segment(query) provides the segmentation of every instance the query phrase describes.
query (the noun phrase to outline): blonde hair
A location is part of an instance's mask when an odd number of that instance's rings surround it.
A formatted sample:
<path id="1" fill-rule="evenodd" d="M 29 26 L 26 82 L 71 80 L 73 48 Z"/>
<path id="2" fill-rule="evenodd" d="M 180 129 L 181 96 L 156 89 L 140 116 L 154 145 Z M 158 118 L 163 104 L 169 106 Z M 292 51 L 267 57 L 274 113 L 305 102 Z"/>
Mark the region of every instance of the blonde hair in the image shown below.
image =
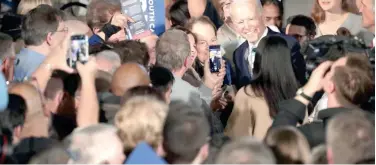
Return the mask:
<path id="1" fill-rule="evenodd" d="M 162 133 L 165 120 L 168 110 L 168 106 L 162 101 L 158 100 L 154 97 L 142 96 L 136 96 L 126 101 L 119 112 L 115 116 L 115 126 L 119 129 L 118 134 L 123 143 L 125 153 L 130 153 L 137 145 L 140 142 L 145 141 L 155 149 L 156 149 L 162 141 Z"/>
<path id="2" fill-rule="evenodd" d="M 21 15 L 25 15 L 31 10 L 42 4 L 44 4 L 52 6 L 52 1 L 50 0 L 21 0 L 18 6 L 17 10 L 17 14 Z"/>
<path id="3" fill-rule="evenodd" d="M 265 144 L 269 146 L 273 151 L 276 157 L 277 164 L 304 164 L 309 162 L 310 158 L 310 148 L 307 140 L 304 135 L 300 132 L 294 127 L 289 126 L 287 127 L 280 127 L 270 130 L 266 136 L 264 140 Z"/>

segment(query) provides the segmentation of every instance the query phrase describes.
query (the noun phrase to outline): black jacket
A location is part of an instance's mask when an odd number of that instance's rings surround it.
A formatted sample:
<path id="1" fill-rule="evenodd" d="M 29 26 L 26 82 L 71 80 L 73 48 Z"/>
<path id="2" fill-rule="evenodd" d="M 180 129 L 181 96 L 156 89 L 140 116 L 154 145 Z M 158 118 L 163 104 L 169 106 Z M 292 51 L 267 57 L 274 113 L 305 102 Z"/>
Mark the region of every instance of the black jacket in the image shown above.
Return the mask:
<path id="1" fill-rule="evenodd" d="M 306 136 L 311 148 L 321 144 L 325 143 L 325 138 L 326 136 L 325 132 L 327 123 L 331 118 L 339 113 L 351 110 L 347 108 L 328 108 L 330 109 L 321 110 L 318 115 L 319 121 L 315 121 L 311 123 L 303 125 L 297 128 Z M 295 126 L 299 123 L 303 122 L 305 115 L 306 106 L 300 102 L 294 99 L 290 99 L 279 103 L 278 108 L 278 113 L 274 120 L 271 128 L 288 125 Z M 370 114 L 370 120 L 374 121 L 374 115 Z"/>

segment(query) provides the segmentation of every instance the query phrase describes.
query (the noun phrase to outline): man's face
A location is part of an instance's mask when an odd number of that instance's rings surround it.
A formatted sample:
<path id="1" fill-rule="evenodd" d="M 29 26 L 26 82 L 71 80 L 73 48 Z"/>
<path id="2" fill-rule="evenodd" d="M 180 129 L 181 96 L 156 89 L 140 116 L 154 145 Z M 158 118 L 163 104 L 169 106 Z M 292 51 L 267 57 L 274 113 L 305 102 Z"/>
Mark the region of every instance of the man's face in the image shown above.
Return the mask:
<path id="1" fill-rule="evenodd" d="M 211 25 L 207 24 L 199 23 L 197 23 L 193 25 L 192 30 L 193 33 L 196 34 L 198 41 L 196 44 L 197 52 L 197 56 L 201 63 L 202 62 L 203 62 L 209 58 L 209 46 L 213 45 L 217 45 L 217 40 L 216 33 L 214 29 Z"/>
<path id="2" fill-rule="evenodd" d="M 248 42 L 253 43 L 257 42 L 260 38 L 265 29 L 265 26 L 262 21 L 259 13 L 255 4 L 250 2 L 248 3 L 242 3 L 238 2 L 240 3 L 233 3 L 231 7 L 231 9 L 230 16 L 233 23 L 234 23 L 236 32 L 245 38 L 246 38 Z"/>
<path id="3" fill-rule="evenodd" d="M 294 25 L 290 25 L 288 29 L 287 29 L 288 31 L 286 33 L 287 35 L 292 36 L 298 40 L 301 46 L 305 41 L 312 39 L 311 38 L 311 37 L 306 35 L 306 31 L 305 27 L 301 26 Z"/>
<path id="4" fill-rule="evenodd" d="M 279 8 L 273 4 L 268 4 L 263 6 L 263 19 L 264 23 L 266 26 L 270 26 L 273 25 L 279 27 L 277 28 L 281 28 L 282 24 L 282 19 L 280 13 Z"/>
<path id="5" fill-rule="evenodd" d="M 369 30 L 374 32 L 375 18 L 372 0 L 357 0 L 357 4 L 360 12 L 362 13 L 363 27 Z"/>
<path id="6" fill-rule="evenodd" d="M 333 75 L 334 75 L 335 71 L 336 68 L 341 66 L 345 66 L 347 62 L 347 57 L 343 57 L 339 59 L 333 63 L 330 69 L 330 71 L 328 71 L 328 72 L 325 76 L 323 80 L 324 91 L 327 93 L 330 93 L 334 91 L 333 89 L 333 85 L 334 83 L 332 79 Z"/>
<path id="7" fill-rule="evenodd" d="M 64 39 L 68 32 L 68 27 L 66 26 L 64 21 L 60 21 L 58 27 L 56 31 L 51 34 L 51 38 L 50 43 L 51 47 L 55 47 L 61 44 L 61 43 Z"/>

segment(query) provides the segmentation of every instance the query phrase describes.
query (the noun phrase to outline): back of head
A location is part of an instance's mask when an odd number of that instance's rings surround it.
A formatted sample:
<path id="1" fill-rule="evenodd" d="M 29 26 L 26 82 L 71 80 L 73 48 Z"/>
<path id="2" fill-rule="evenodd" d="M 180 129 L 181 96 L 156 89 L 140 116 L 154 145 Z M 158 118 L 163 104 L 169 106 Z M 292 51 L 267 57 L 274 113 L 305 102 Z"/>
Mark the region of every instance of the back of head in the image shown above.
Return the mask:
<path id="1" fill-rule="evenodd" d="M 39 5 L 39 6 L 33 9 L 29 12 L 26 15 L 22 25 L 22 36 L 25 42 L 26 47 L 27 46 L 38 46 L 42 44 L 46 39 L 49 33 L 54 32 L 58 29 L 59 23 L 60 22 L 65 20 L 65 17 L 63 12 L 48 5 Z"/>
<path id="2" fill-rule="evenodd" d="M 65 147 L 67 151 L 70 156 L 69 162 L 75 164 L 97 164 L 105 162 L 112 156 L 113 152 L 111 152 L 116 146 L 114 145 L 120 145 L 120 143 L 113 143 L 119 140 L 117 136 L 117 131 L 116 127 L 110 125 L 104 124 L 97 124 L 99 125 L 94 125 L 82 128 L 75 131 L 68 137 L 63 141 Z"/>
<path id="3" fill-rule="evenodd" d="M 145 96 L 152 97 L 160 101 L 165 102 L 166 102 L 165 98 L 163 97 L 162 93 L 153 87 L 149 86 L 137 86 L 132 88 L 131 88 L 124 94 L 121 102 L 122 102 L 123 105 L 127 100 L 129 100 L 134 97 L 139 96 Z"/>
<path id="4" fill-rule="evenodd" d="M 163 67 L 155 66 L 150 69 L 149 77 L 150 76 L 151 83 L 153 86 L 155 88 L 162 93 L 166 93 L 172 86 L 174 82 L 174 77 L 172 73 L 167 69 Z"/>
<path id="5" fill-rule="evenodd" d="M 5 59 L 11 56 L 15 56 L 15 52 L 13 42 L 13 38 L 7 34 L 3 33 L 0 33 L 0 50 L 3 50 L 0 53 L 0 66 L 1 66 Z"/>
<path id="6" fill-rule="evenodd" d="M 111 20 L 112 16 L 115 12 L 120 12 L 121 10 L 121 5 L 119 0 L 92 0 L 88 6 L 87 9 L 86 18 L 88 26 L 93 30 L 95 30 L 95 28 L 100 29 L 107 23 Z"/>
<path id="7" fill-rule="evenodd" d="M 374 79 L 373 70 L 371 65 L 367 57 L 363 54 L 356 54 L 348 53 L 345 58 L 347 58 L 346 66 L 342 66 L 336 67 L 332 79 L 335 83 L 337 92 L 336 93 L 338 98 L 346 100 L 355 105 L 360 105 L 368 101 L 369 98 L 374 90 Z"/>
<path id="8" fill-rule="evenodd" d="M 98 93 L 105 92 L 109 92 L 110 88 L 111 90 L 112 75 L 110 73 L 103 71 L 98 71 L 96 75 L 95 83 L 96 89 L 96 90 Z"/>
<path id="9" fill-rule="evenodd" d="M 328 164 L 327 155 L 327 149 L 326 145 L 321 145 L 314 147 L 312 150 L 310 161 L 309 163 L 312 164 Z"/>
<path id="10" fill-rule="evenodd" d="M 198 155 L 202 147 L 207 143 L 210 132 L 209 124 L 203 112 L 198 109 L 196 109 L 185 103 L 181 102 L 175 102 L 175 101 L 170 104 L 169 112 L 163 129 L 163 147 L 166 153 L 166 158 L 167 162 L 171 164 L 176 163 L 191 163 Z"/>
<path id="11" fill-rule="evenodd" d="M 51 100 L 55 99 L 56 95 L 60 92 L 63 92 L 64 88 L 63 80 L 59 78 L 51 78 L 48 82 L 45 90 L 44 95 L 46 98 L 47 99 L 51 99 Z"/>
<path id="12" fill-rule="evenodd" d="M 170 7 L 168 15 L 170 20 L 173 27 L 176 26 L 185 26 L 185 25 L 191 17 L 188 9 L 188 5 L 187 0 L 181 0 L 174 2 L 172 6 Z"/>
<path id="13" fill-rule="evenodd" d="M 279 128 L 274 128 L 269 131 L 264 140 L 266 145 L 270 147 L 274 153 L 276 160 L 278 164 L 303 164 L 308 163 L 310 156 L 310 148 L 307 140 L 302 133 L 301 133 L 294 127 L 277 127 Z"/>
<path id="14" fill-rule="evenodd" d="M 115 124 L 119 129 L 119 136 L 123 143 L 125 153 L 129 154 L 140 142 L 146 142 L 150 145 L 156 150 L 161 143 L 162 139 L 162 130 L 163 126 L 168 110 L 166 103 L 153 97 L 145 96 L 136 96 L 126 101 L 123 105 L 120 111 L 116 114 L 115 119 Z"/>
<path id="15" fill-rule="evenodd" d="M 275 164 L 276 162 L 274 156 L 272 152 L 269 148 L 259 141 L 256 140 L 251 137 L 245 137 L 237 139 L 236 139 L 224 145 L 221 149 L 217 156 L 215 164 Z"/>
<path id="16" fill-rule="evenodd" d="M 254 79 L 251 85 L 257 96 L 264 96 L 268 104 L 270 111 L 270 115 L 273 116 L 277 114 L 277 102 L 288 99 L 293 98 L 299 86 L 294 73 L 291 61 L 291 54 L 286 41 L 282 37 L 276 36 L 265 36 L 260 42 L 256 50 L 256 54 L 253 71 L 254 75 Z M 285 61 L 282 64 L 281 61 Z"/>
<path id="17" fill-rule="evenodd" d="M 316 34 L 316 25 L 313 19 L 307 16 L 303 15 L 295 15 L 291 20 L 290 24 L 292 25 L 301 26 L 305 28 L 306 30 L 306 34 L 310 36 L 315 36 Z"/>
<path id="18" fill-rule="evenodd" d="M 133 87 L 139 86 L 146 85 L 146 86 L 150 84 L 150 80 L 148 75 L 144 67 L 136 63 L 126 63 L 119 67 L 113 76 L 111 86 L 111 91 L 117 96 L 123 96 L 125 92 L 129 89 Z"/>
<path id="19" fill-rule="evenodd" d="M 343 164 L 353 164 L 374 163 L 375 153 L 375 128 L 373 123 L 370 118 L 369 114 L 361 110 L 352 110 L 350 111 L 341 113 L 332 118 L 329 122 L 326 131 L 326 139 L 328 159 L 328 163 Z"/>
<path id="20" fill-rule="evenodd" d="M 69 160 L 70 157 L 69 156 L 63 145 L 56 145 L 43 151 L 39 153 L 38 153 L 34 156 L 32 158 L 29 163 L 30 164 L 67 164 Z"/>
<path id="21" fill-rule="evenodd" d="M 101 70 L 106 71 L 110 73 L 111 75 L 115 72 L 117 68 L 119 68 L 121 64 L 121 60 L 119 54 L 113 51 L 109 50 L 105 50 L 96 54 L 96 59 L 98 66 L 99 67 L 107 67 L 105 68 L 99 68 L 100 71 Z M 110 65 L 108 66 L 101 66 L 103 65 Z"/>
<path id="22" fill-rule="evenodd" d="M 126 40 L 117 43 L 113 45 L 114 47 L 114 51 L 120 55 L 121 61 L 122 64 L 130 62 L 134 62 L 144 66 L 147 67 L 150 59 L 148 52 L 148 48 L 147 48 L 146 44 L 138 41 L 132 40 Z"/>
<path id="23" fill-rule="evenodd" d="M 191 50 L 190 51 L 190 46 L 187 34 L 184 32 L 180 30 L 173 29 L 171 30 L 167 30 L 160 38 L 157 42 L 156 49 L 156 53 L 157 65 L 160 66 L 164 67 L 172 71 L 173 70 L 178 70 L 182 68 L 186 59 L 190 54 Z"/>
<path id="24" fill-rule="evenodd" d="M 51 0 L 21 0 L 19 4 L 18 5 L 17 10 L 17 14 L 21 15 L 25 15 L 31 10 L 42 4 L 48 5 L 51 6 L 53 5 Z"/>

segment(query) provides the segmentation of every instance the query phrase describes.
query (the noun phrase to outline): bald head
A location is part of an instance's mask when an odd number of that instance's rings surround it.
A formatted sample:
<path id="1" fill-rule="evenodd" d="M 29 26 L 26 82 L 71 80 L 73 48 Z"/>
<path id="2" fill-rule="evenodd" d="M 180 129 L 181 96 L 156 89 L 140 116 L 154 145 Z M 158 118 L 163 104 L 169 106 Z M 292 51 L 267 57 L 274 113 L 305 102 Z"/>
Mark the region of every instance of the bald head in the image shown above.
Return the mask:
<path id="1" fill-rule="evenodd" d="M 28 83 L 20 83 L 14 85 L 10 88 L 9 93 L 12 94 L 18 95 L 20 96 L 25 100 L 27 108 L 26 117 L 30 115 L 40 111 L 43 112 L 43 108 L 41 99 L 40 94 L 34 86 Z"/>
<path id="2" fill-rule="evenodd" d="M 140 65 L 136 63 L 126 63 L 119 67 L 115 73 L 112 80 L 111 87 L 112 93 L 116 95 L 117 96 L 121 96 L 129 89 L 138 86 L 143 86 L 148 85 L 150 84 L 150 80 L 145 68 Z"/>

